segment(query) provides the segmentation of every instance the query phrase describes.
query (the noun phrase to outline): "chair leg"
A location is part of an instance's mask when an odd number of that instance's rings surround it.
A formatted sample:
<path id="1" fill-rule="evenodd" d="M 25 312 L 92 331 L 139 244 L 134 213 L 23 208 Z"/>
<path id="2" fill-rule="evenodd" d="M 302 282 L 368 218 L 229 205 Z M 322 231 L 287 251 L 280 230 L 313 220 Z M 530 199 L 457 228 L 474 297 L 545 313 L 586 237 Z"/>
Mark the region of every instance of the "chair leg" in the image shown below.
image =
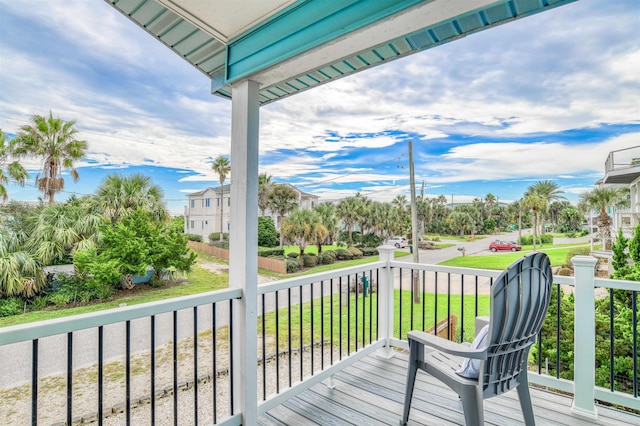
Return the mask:
<path id="1" fill-rule="evenodd" d="M 419 362 L 424 359 L 423 354 L 424 348 L 422 344 L 410 339 L 409 341 L 410 349 L 410 353 L 406 385 L 403 412 L 403 416 L 400 425 L 407 425 L 412 397 Z"/>
<path id="2" fill-rule="evenodd" d="M 466 426 L 484 426 L 483 399 L 481 390 L 479 386 L 468 386 L 463 388 L 460 397 L 462 401 Z"/>
<path id="3" fill-rule="evenodd" d="M 517 386 L 518 395 L 522 412 L 524 417 L 525 425 L 528 426 L 535 426 L 535 421 L 530 394 L 528 383 L 525 375 L 525 380 Z"/>

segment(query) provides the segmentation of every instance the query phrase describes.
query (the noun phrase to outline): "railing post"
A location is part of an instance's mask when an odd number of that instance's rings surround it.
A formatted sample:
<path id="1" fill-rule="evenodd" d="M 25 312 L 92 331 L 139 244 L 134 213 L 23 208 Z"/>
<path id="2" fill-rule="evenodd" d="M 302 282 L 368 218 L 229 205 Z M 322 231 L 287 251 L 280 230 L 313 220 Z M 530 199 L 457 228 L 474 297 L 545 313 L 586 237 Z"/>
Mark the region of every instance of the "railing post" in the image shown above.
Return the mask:
<path id="1" fill-rule="evenodd" d="M 595 374 L 595 304 L 594 281 L 594 271 L 597 260 L 591 256 L 574 256 L 572 260 L 575 272 L 574 336 L 574 398 L 572 408 L 573 413 L 591 418 L 597 418 L 597 412 L 594 402 Z"/>
<path id="2" fill-rule="evenodd" d="M 378 318 L 378 334 L 385 342 L 385 346 L 378 354 L 383 357 L 390 358 L 394 355 L 391 345 L 391 338 L 393 337 L 394 323 L 394 281 L 393 272 L 390 266 L 390 262 L 394 259 L 395 246 L 384 245 L 377 248 L 379 253 L 380 261 L 386 262 L 387 265 L 380 276 L 378 286 L 379 309 Z"/>
<path id="3" fill-rule="evenodd" d="M 257 297 L 257 215 L 258 207 L 257 203 L 259 110 L 259 83 L 252 81 L 243 81 L 233 86 L 232 93 L 231 168 L 231 188 L 229 272 L 229 287 L 242 289 L 243 294 L 233 311 L 233 333 L 231 337 L 233 344 L 233 402 L 234 414 L 242 414 L 242 425 L 257 425 Z"/>

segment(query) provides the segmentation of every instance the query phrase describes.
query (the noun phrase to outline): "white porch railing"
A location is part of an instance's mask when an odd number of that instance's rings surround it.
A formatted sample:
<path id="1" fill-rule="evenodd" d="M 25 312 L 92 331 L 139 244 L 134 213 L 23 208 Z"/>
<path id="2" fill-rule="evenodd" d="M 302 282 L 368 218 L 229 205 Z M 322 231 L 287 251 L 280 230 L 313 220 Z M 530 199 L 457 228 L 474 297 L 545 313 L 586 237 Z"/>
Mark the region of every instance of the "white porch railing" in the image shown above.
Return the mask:
<path id="1" fill-rule="evenodd" d="M 460 306 L 459 336 L 468 338 L 472 331 L 465 329 L 465 320 L 483 312 L 477 301 L 486 296 L 489 286 L 500 271 L 449 267 L 398 262 L 393 259 L 394 247 L 380 247 L 380 262 L 323 273 L 293 278 L 258 286 L 258 300 L 254 328 L 259 329 L 257 352 L 245 355 L 247 359 L 256 359 L 264 367 L 267 353 L 275 354 L 272 359 L 282 360 L 286 368 L 276 368 L 277 377 L 289 367 L 288 383 L 269 393 L 265 391 L 253 401 L 247 401 L 261 414 L 323 380 L 331 380 L 332 375 L 374 351 L 383 356 L 393 356 L 393 347 L 407 348 L 403 336 L 410 327 L 427 329 L 442 316 L 448 317 Z M 125 323 L 127 328 L 126 340 L 130 342 L 129 326 L 132 321 L 148 318 L 153 325 L 155 319 L 165 314 L 174 319 L 172 339 L 174 362 L 178 359 L 179 325 L 178 319 L 185 310 L 195 323 L 191 327 L 188 335 L 193 337 L 192 344 L 197 346 L 202 329 L 229 326 L 229 362 L 233 363 L 246 348 L 234 346 L 232 336 L 234 332 L 231 312 L 225 312 L 226 321 L 216 323 L 215 305 L 220 305 L 231 311 L 235 300 L 241 298 L 241 290 L 232 289 L 194 296 L 0 329 L 0 351 L 16 343 L 25 342 L 31 347 L 31 354 L 31 400 L 32 424 L 38 424 L 38 375 L 43 363 L 38 354 L 38 342 L 50 336 L 67 335 L 66 341 L 73 343 L 74 333 L 89 329 L 103 330 L 108 324 Z M 573 412 L 585 416 L 597 417 L 596 400 L 640 410 L 637 388 L 638 366 L 634 365 L 635 392 L 631 394 L 595 387 L 595 323 L 594 304 L 596 288 L 617 289 L 632 292 L 634 298 L 640 287 L 640 282 L 620 281 L 594 278 L 595 257 L 576 257 L 574 261 L 576 277 L 554 277 L 554 284 L 571 287 L 575 298 L 574 362 L 573 381 L 531 371 L 529 376 L 532 383 L 574 394 Z M 289 333 L 289 343 L 282 352 L 278 346 L 278 336 L 274 340 L 275 348 L 267 348 L 266 342 L 274 338 L 265 331 L 267 315 L 277 329 L 281 326 L 278 315 L 289 318 L 281 322 Z M 209 417 L 215 424 L 241 424 L 243 413 L 233 413 L 233 401 Z M 233 368 L 228 364 L 229 377 L 225 384 L 231 397 L 239 393 L 247 395 L 252 392 L 242 392 L 243 387 L 256 387 L 257 383 L 233 376 Z M 67 361 L 67 397 L 66 418 L 69 423 L 78 417 L 71 404 L 74 399 L 71 388 L 74 371 L 78 366 Z M 357 283 L 364 276 L 375 282 L 377 292 L 367 297 L 358 293 Z M 196 346 L 193 360 L 196 364 L 191 379 L 196 395 L 202 372 L 198 374 L 198 351 Z M 433 318 L 426 318 L 424 309 L 428 295 L 435 293 Z M 314 348 L 331 353 L 331 360 L 326 362 L 313 361 Z M 292 380 L 292 352 L 300 355 L 293 360 L 300 363 L 300 379 Z M 174 416 L 178 417 L 177 406 L 178 376 L 176 367 L 173 380 Z M 403 304 L 402 295 L 416 296 L 415 292 L 420 293 L 421 305 Z M 201 316 L 206 306 L 213 306 L 213 320 L 203 326 Z M 100 374 L 98 409 L 102 420 L 103 378 Z M 324 318 L 338 318 L 341 325 L 345 315 L 348 326 L 344 336 L 342 327 Z M 127 383 L 126 417 L 131 409 L 130 403 L 134 398 Z M 300 326 L 299 340 L 292 342 L 291 329 Z M 128 365 L 135 350 L 127 342 L 126 359 Z M 320 327 L 329 327 L 320 332 L 313 327 L 317 317 L 322 317 Z M 263 384 L 267 379 L 268 371 L 264 368 L 257 379 Z M 633 331 L 637 334 L 637 306 L 634 306 Z M 103 339 L 89 340 L 103 352 Z M 66 358 L 74 356 L 73 346 L 67 346 Z M 154 347 L 155 328 L 151 328 L 151 353 Z M 345 291 L 354 281 L 356 285 L 355 294 Z M 216 366 L 214 360 L 212 380 L 215 388 Z M 305 350 L 311 357 L 310 365 L 303 357 Z M 310 308 L 310 316 L 302 310 L 303 304 Z M 153 364 L 148 380 L 154 381 Z M 637 344 L 634 343 L 633 354 L 637 360 Z M 422 312 L 414 312 L 414 306 L 421 306 Z M 192 411 L 194 416 L 198 416 L 197 404 Z M 329 308 L 344 311 L 328 313 Z M 339 342 L 340 349 L 334 348 L 334 342 Z M 292 293 L 298 298 L 292 301 Z"/>

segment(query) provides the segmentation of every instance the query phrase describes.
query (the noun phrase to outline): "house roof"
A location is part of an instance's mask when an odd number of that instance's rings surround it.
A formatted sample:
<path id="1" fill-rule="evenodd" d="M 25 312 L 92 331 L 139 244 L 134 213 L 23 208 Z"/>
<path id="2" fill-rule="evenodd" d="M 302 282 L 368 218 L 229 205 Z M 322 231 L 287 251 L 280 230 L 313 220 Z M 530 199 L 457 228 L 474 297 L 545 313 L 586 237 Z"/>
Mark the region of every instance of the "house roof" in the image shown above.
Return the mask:
<path id="1" fill-rule="evenodd" d="M 203 195 L 208 191 L 212 191 L 218 193 L 220 192 L 220 186 L 216 187 L 208 187 L 202 190 L 194 192 L 188 193 L 188 197 L 195 196 L 199 196 Z M 223 193 L 225 193 L 229 194 L 230 192 L 230 184 L 227 184 L 222 186 Z"/>
<path id="2" fill-rule="evenodd" d="M 559 6 L 576 0 L 339 0 L 106 0 L 115 8 L 211 79 L 211 93 L 230 99 L 232 84 L 246 78 L 260 83 L 260 103 L 265 104 L 395 59 L 437 46 L 470 34 Z"/>

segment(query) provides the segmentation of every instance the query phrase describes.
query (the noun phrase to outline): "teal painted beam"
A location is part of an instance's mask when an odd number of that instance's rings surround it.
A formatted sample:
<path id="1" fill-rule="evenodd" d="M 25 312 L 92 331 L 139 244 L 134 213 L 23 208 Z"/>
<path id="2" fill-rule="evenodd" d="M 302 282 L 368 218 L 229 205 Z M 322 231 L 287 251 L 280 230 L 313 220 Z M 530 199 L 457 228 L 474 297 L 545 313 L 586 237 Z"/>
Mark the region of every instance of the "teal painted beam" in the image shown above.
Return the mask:
<path id="1" fill-rule="evenodd" d="M 227 55 L 225 79 L 226 84 L 232 83 L 322 44 L 392 15 L 407 8 L 423 2 L 426 0 L 305 0 L 297 2 L 257 27 L 229 42 L 227 46 Z"/>

